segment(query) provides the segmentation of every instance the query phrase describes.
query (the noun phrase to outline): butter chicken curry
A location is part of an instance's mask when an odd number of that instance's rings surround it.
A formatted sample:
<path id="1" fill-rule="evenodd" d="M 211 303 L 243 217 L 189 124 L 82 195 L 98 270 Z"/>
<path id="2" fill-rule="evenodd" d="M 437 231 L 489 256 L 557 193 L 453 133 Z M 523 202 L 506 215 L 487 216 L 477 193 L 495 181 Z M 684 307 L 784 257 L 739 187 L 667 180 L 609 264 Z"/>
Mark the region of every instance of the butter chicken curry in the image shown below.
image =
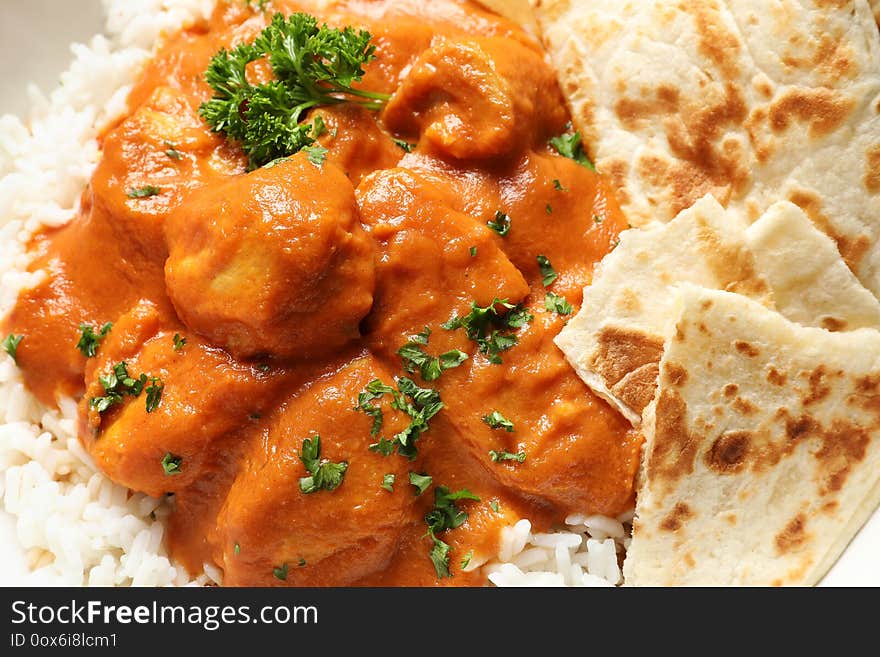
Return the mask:
<path id="1" fill-rule="evenodd" d="M 101 157 L 73 222 L 32 238 L 33 270 L 46 272 L 38 285 L 23 292 L 5 325 L 19 342 L 15 354 L 29 388 L 47 405 L 66 395 L 79 399 L 79 436 L 101 470 L 116 482 L 151 495 L 174 494 L 168 536 L 173 556 L 194 572 L 207 561 L 221 567 L 226 585 L 482 585 L 477 566 L 498 552 L 500 528 L 524 517 L 546 530 L 572 512 L 617 515 L 630 507 L 641 438 L 578 379 L 552 340 L 579 305 L 583 288 L 626 224 L 603 179 L 593 171 L 570 127 L 563 98 L 539 44 L 517 26 L 470 3 L 448 0 L 352 0 L 328 3 L 275 1 L 268 3 L 220 2 L 212 18 L 169 37 L 130 91 L 127 114 L 103 133 Z"/>

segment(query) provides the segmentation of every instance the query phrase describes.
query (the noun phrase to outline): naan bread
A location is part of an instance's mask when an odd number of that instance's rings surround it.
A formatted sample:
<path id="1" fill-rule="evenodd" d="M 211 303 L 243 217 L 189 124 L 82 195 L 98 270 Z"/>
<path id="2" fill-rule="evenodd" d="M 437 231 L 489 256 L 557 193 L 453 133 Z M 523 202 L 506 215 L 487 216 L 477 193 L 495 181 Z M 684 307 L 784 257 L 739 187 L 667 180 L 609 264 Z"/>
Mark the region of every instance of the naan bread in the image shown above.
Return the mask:
<path id="1" fill-rule="evenodd" d="M 676 286 L 685 283 L 745 294 L 801 324 L 835 330 L 880 326 L 880 302 L 862 286 L 846 266 L 831 239 L 816 229 L 798 207 L 786 202 L 775 204 L 749 228 L 739 212 L 724 208 L 708 195 L 667 224 L 656 223 L 621 233 L 619 245 L 598 265 L 592 284 L 585 289 L 582 308 L 555 340 L 581 378 L 637 426 L 644 408 L 654 397 L 659 363 L 666 340 L 674 330 Z"/>
<path id="2" fill-rule="evenodd" d="M 640 227 L 654 220 L 668 221 L 710 192 L 726 207 L 739 208 L 749 220 L 756 220 L 773 202 L 789 199 L 803 208 L 817 226 L 833 238 L 851 269 L 873 294 L 880 294 L 880 56 L 880 36 L 867 0 L 696 0 L 674 3 L 663 0 L 533 0 L 541 30 L 579 129 L 599 170 L 610 176 L 630 223 Z"/>
<path id="3" fill-rule="evenodd" d="M 537 27 L 533 11 L 528 0 L 477 0 L 478 3 L 515 22 L 536 32 Z"/>
<path id="4" fill-rule="evenodd" d="M 665 347 L 657 396 L 645 413 L 646 444 L 633 538 L 623 568 L 628 585 L 812 585 L 822 577 L 880 501 L 880 332 L 868 328 L 843 334 L 802 327 L 742 295 L 685 286 L 680 292 L 676 331 Z"/>

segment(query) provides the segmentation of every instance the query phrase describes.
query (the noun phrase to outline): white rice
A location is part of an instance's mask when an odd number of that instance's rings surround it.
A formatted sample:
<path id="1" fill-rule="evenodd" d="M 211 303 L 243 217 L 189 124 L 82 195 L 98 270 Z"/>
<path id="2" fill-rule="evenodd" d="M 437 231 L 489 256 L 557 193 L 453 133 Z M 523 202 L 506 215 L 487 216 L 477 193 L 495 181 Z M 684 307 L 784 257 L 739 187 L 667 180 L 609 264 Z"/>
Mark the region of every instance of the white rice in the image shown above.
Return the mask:
<path id="1" fill-rule="evenodd" d="M 44 408 L 25 388 L 11 357 L 0 356 L 0 495 L 3 510 L 15 519 L 15 539 L 26 552 L 29 571 L 15 582 L 24 585 L 123 586 L 203 585 L 220 581 L 221 573 L 210 564 L 194 578 L 168 558 L 163 520 L 169 511 L 161 501 L 116 485 L 99 472 L 76 438 L 76 407 L 72 400 L 63 401 L 59 410 Z M 75 216 L 80 196 L 100 156 L 96 139 L 101 128 L 124 111 L 126 95 L 161 34 L 210 13 L 216 0 L 105 0 L 106 36 L 95 36 L 88 45 L 72 45 L 73 62 L 48 98 L 33 87 L 28 90 L 33 110 L 26 124 L 14 116 L 0 116 L 0 315 L 7 314 L 20 290 L 38 283 L 40 274 L 26 274 L 27 258 L 23 244 L 41 227 L 62 225 Z M 469 570 L 481 568 L 495 586 L 613 586 L 622 582 L 618 559 L 628 541 L 630 516 L 618 519 L 574 514 L 557 533 L 534 534 L 527 519 L 504 529 L 498 558 L 470 564 Z"/>

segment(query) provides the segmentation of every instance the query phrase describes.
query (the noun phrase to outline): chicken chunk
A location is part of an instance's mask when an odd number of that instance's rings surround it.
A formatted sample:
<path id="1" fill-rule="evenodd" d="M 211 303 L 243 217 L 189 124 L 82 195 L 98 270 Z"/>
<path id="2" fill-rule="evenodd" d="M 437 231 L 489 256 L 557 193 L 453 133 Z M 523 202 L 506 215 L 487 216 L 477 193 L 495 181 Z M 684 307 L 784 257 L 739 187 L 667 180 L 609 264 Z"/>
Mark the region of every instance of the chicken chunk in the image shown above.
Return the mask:
<path id="1" fill-rule="evenodd" d="M 359 336 L 358 324 L 371 308 L 374 282 L 373 249 L 361 227 L 352 185 L 343 173 L 329 162 L 314 163 L 302 152 L 286 160 L 199 191 L 167 220 L 166 231 L 170 255 L 165 268 L 167 290 L 182 321 L 191 329 L 240 358 L 262 355 L 301 359 L 332 353 Z"/>
<path id="2" fill-rule="evenodd" d="M 391 384 L 391 377 L 372 356 L 365 355 L 301 390 L 275 415 L 262 439 L 254 441 L 221 511 L 217 530 L 223 554 L 217 560 L 223 567 L 225 585 L 346 586 L 386 567 L 393 558 L 401 535 L 412 521 L 415 497 L 407 480 L 409 461 L 398 455 L 383 456 L 370 450 L 372 418 L 356 409 L 358 393 L 376 378 Z M 316 463 L 335 471 L 335 483 L 306 469 L 310 446 L 313 450 L 318 440 L 320 448 Z M 409 420 L 385 405 L 382 432 L 390 434 L 403 429 Z M 311 476 L 313 487 L 303 480 Z"/>

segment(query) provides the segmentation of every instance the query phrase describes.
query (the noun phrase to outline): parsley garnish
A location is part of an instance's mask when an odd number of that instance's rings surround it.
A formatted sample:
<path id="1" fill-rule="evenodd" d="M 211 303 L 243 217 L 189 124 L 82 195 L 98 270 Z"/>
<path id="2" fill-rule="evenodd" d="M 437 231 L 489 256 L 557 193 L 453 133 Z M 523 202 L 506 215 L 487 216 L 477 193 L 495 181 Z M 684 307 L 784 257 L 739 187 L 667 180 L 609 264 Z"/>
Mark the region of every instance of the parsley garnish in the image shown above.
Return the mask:
<path id="1" fill-rule="evenodd" d="M 169 452 L 163 458 L 161 462 L 164 472 L 166 476 L 176 475 L 181 473 L 181 466 L 183 459 L 182 457 L 176 456 Z"/>
<path id="2" fill-rule="evenodd" d="M 457 528 L 467 520 L 468 514 L 457 507 L 455 502 L 461 500 L 470 500 L 479 501 L 479 497 L 475 495 L 466 489 L 462 489 L 452 494 L 446 486 L 436 486 L 434 492 L 434 507 L 424 518 L 428 527 L 427 536 L 431 537 L 433 545 L 429 555 L 439 578 L 452 577 L 449 568 L 449 559 L 450 545 L 437 538 L 437 534 Z"/>
<path id="3" fill-rule="evenodd" d="M 473 550 L 470 550 L 461 561 L 461 566 L 462 570 L 466 569 L 470 563 L 473 556 Z"/>
<path id="4" fill-rule="evenodd" d="M 383 476 L 383 482 L 381 486 L 384 489 L 390 492 L 393 492 L 393 486 L 395 482 L 396 476 L 392 473 L 388 473 Z"/>
<path id="5" fill-rule="evenodd" d="M 553 138 L 549 140 L 549 145 L 555 149 L 559 154 L 575 161 L 593 171 L 596 171 L 595 167 L 586 155 L 583 149 L 582 139 L 580 133 L 576 131 L 573 133 L 566 133 Z M 573 129 L 570 123 L 566 127 L 567 131 Z"/>
<path id="6" fill-rule="evenodd" d="M 301 568 L 306 566 L 308 564 L 307 563 L 305 559 L 306 558 L 300 557 L 298 561 L 298 567 L 300 567 Z"/>
<path id="7" fill-rule="evenodd" d="M 116 364 L 108 374 L 99 376 L 99 381 L 104 389 L 106 395 L 92 398 L 89 403 L 91 407 L 102 414 L 112 406 L 123 402 L 125 394 L 136 398 L 140 395 L 147 383 L 149 377 L 145 374 L 141 374 L 137 379 L 130 376 L 125 361 Z"/>
<path id="8" fill-rule="evenodd" d="M 522 464 L 525 460 L 526 456 L 525 452 L 521 451 L 515 454 L 505 451 L 500 451 L 490 450 L 489 453 L 490 457 L 493 462 L 497 462 L 511 460 Z"/>
<path id="9" fill-rule="evenodd" d="M 522 306 L 510 304 L 507 299 L 495 298 L 491 304 L 485 307 L 478 306 L 476 302 L 472 302 L 470 312 L 464 317 L 453 317 L 440 326 L 448 331 L 464 327 L 468 338 L 476 342 L 480 352 L 488 356 L 489 361 L 494 364 L 502 364 L 500 353 L 517 345 L 518 339 L 514 334 L 501 332 L 504 328 L 511 329 L 520 328 L 533 319 L 532 314 Z M 502 311 L 497 310 L 501 307 Z"/>
<path id="10" fill-rule="evenodd" d="M 306 114 L 314 107 L 354 102 L 375 111 L 388 101 L 389 95 L 352 88 L 353 84 L 361 80 L 364 74 L 363 67 L 375 58 L 370 32 L 349 27 L 338 29 L 318 24 L 316 18 L 304 13 L 296 13 L 287 18 L 278 12 L 253 43 L 244 43 L 229 51 L 222 49 L 211 59 L 205 78 L 215 92 L 213 98 L 201 105 L 199 112 L 212 129 L 240 143 L 253 169 L 279 158 L 293 154 L 314 143 L 318 131 L 313 123 L 300 123 Z M 275 78 L 259 85 L 250 84 L 245 74 L 249 63 L 268 57 Z"/>
<path id="11" fill-rule="evenodd" d="M 445 407 L 437 390 L 417 387 L 413 381 L 405 377 L 399 377 L 397 381 L 397 390 L 376 379 L 367 385 L 366 391 L 359 394 L 356 410 L 361 410 L 373 418 L 373 428 L 370 435 L 378 435 L 382 425 L 382 410 L 369 402 L 388 394 L 392 395 L 391 407 L 407 414 L 410 418 L 410 424 L 390 440 L 382 438 L 376 443 L 370 445 L 369 449 L 384 456 L 389 456 L 396 450 L 398 454 L 413 460 L 417 454 L 416 442 L 421 435 L 429 430 L 429 420 Z"/>
<path id="12" fill-rule="evenodd" d="M 320 168 L 324 163 L 328 149 L 319 145 L 305 146 L 302 150 L 307 153 L 307 159 L 314 165 Z"/>
<path id="13" fill-rule="evenodd" d="M 596 224 L 600 224 L 603 222 L 603 218 L 599 215 L 594 213 L 593 218 L 593 219 Z"/>
<path id="14" fill-rule="evenodd" d="M 570 315 L 573 311 L 573 306 L 563 297 L 551 292 L 547 292 L 545 298 L 544 304 L 546 309 L 552 312 L 555 312 L 561 315 Z"/>
<path id="15" fill-rule="evenodd" d="M 536 258 L 543 278 L 542 283 L 544 287 L 550 286 L 558 277 L 558 275 L 547 257 L 543 255 L 538 255 Z"/>
<path id="16" fill-rule="evenodd" d="M 234 547 L 234 553 L 237 557 L 240 553 L 240 546 L 238 542 L 235 542 Z"/>
<path id="17" fill-rule="evenodd" d="M 393 142 L 399 147 L 407 153 L 411 152 L 415 149 L 416 145 L 415 143 L 411 143 L 404 140 L 393 138 Z"/>
<path id="18" fill-rule="evenodd" d="M 146 198 L 158 195 L 161 193 L 161 188 L 152 185 L 148 185 L 143 187 L 130 189 L 127 193 L 128 198 L 137 199 Z"/>
<path id="19" fill-rule="evenodd" d="M 431 356 L 425 352 L 423 345 L 427 345 L 431 330 L 426 326 L 424 331 L 413 336 L 397 353 L 402 358 L 404 367 L 407 372 L 412 373 L 418 368 L 423 379 L 430 382 L 438 379 L 444 370 L 455 368 L 459 366 L 468 359 L 468 355 L 459 350 L 448 351 L 438 357 Z"/>
<path id="20" fill-rule="evenodd" d="M 547 214 L 552 214 L 553 212 L 552 207 L 549 203 L 545 205 L 545 210 Z"/>
<path id="21" fill-rule="evenodd" d="M 494 220 L 486 223 L 488 227 L 502 237 L 506 236 L 509 232 L 511 225 L 511 221 L 509 216 L 499 210 L 495 214 Z"/>
<path id="22" fill-rule="evenodd" d="M 1 344 L 4 350 L 13 360 L 17 365 L 17 349 L 24 336 L 22 335 L 17 336 L 13 334 L 8 334 Z"/>
<path id="23" fill-rule="evenodd" d="M 278 579 L 282 581 L 286 581 L 288 574 L 288 565 L 285 561 L 280 567 L 273 568 L 273 575 Z"/>
<path id="24" fill-rule="evenodd" d="M 472 257 L 476 257 L 477 253 L 477 247 L 475 246 L 471 246 L 469 250 L 470 256 Z"/>
<path id="25" fill-rule="evenodd" d="M 311 476 L 300 478 L 299 483 L 301 491 L 305 494 L 313 493 L 323 489 L 332 491 L 341 484 L 348 466 L 348 462 L 333 463 L 326 459 L 321 459 L 321 451 L 320 436 L 316 434 L 313 439 L 305 438 L 299 458 Z"/>
<path id="26" fill-rule="evenodd" d="M 498 503 L 497 500 L 493 500 L 490 504 L 490 507 L 493 512 L 498 513 L 500 508 Z"/>
<path id="27" fill-rule="evenodd" d="M 176 160 L 181 160 L 183 156 L 181 152 L 177 150 L 174 145 L 166 141 L 164 144 L 167 149 L 164 154 L 170 158 Z"/>
<path id="28" fill-rule="evenodd" d="M 482 417 L 482 421 L 488 425 L 491 429 L 503 429 L 508 432 L 514 432 L 514 424 L 506 418 L 498 411 L 494 410 L 491 414 Z"/>
<path id="29" fill-rule="evenodd" d="M 432 484 L 432 477 L 428 475 L 424 475 L 413 472 L 409 472 L 409 482 L 417 489 L 416 496 L 421 495 Z"/>
<path id="30" fill-rule="evenodd" d="M 101 342 L 106 336 L 112 328 L 112 323 L 108 322 L 103 325 L 96 334 L 94 327 L 84 324 L 80 324 L 81 336 L 75 347 L 86 357 L 89 358 L 94 357 Z"/>
<path id="31" fill-rule="evenodd" d="M 151 413 L 159 406 L 164 388 L 164 383 L 157 377 L 150 377 L 150 385 L 146 387 L 146 409 L 147 413 Z"/>
<path id="32" fill-rule="evenodd" d="M 554 179 L 553 181 L 553 185 L 556 190 L 564 192 L 568 191 L 561 183 L 558 179 Z"/>
<path id="33" fill-rule="evenodd" d="M 182 350 L 187 343 L 187 339 L 183 337 L 177 332 L 173 337 L 173 345 L 174 351 L 178 351 Z"/>

